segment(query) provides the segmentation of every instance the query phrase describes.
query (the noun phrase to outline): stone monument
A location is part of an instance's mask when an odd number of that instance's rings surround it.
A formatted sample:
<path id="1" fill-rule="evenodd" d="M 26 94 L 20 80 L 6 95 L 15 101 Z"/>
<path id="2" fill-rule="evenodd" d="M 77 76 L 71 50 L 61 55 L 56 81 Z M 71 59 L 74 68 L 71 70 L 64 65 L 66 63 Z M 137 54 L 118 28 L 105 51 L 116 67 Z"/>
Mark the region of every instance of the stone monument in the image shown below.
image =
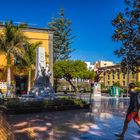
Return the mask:
<path id="1" fill-rule="evenodd" d="M 101 97 L 101 84 L 99 82 L 95 82 L 94 84 L 93 91 L 93 96 L 96 96 Z"/>
<path id="2" fill-rule="evenodd" d="M 38 47 L 36 50 L 36 60 L 35 75 L 35 79 L 33 89 L 32 88 L 31 92 L 36 94 L 37 95 L 50 95 L 51 93 L 51 96 L 54 95 L 54 91 L 51 83 L 50 80 L 51 73 L 49 69 L 49 65 L 46 65 L 45 52 L 45 48 L 41 47 Z"/>
<path id="3" fill-rule="evenodd" d="M 46 67 L 46 63 L 45 52 L 45 48 L 41 47 L 38 47 L 36 50 L 36 61 L 35 74 L 35 79 L 36 79 L 38 72 L 41 71 L 41 67 L 47 68 Z"/>

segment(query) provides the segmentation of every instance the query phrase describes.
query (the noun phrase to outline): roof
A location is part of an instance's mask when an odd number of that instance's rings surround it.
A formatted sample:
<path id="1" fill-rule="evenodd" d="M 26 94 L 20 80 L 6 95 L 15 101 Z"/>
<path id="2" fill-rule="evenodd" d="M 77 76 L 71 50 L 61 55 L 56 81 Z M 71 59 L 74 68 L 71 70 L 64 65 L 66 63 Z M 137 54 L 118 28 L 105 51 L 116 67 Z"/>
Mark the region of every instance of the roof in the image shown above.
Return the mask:
<path id="1" fill-rule="evenodd" d="M 117 65 L 103 67 L 97 68 L 100 70 L 109 69 L 113 68 L 117 68 L 121 66 L 120 64 L 115 64 Z"/>
<path id="2" fill-rule="evenodd" d="M 47 28 L 40 28 L 30 27 L 28 26 L 24 29 L 22 30 L 32 30 L 33 32 L 33 30 L 37 31 L 46 32 L 53 32 L 51 33 L 55 32 L 51 29 Z M 0 28 L 4 28 L 4 25 L 0 24 Z"/>

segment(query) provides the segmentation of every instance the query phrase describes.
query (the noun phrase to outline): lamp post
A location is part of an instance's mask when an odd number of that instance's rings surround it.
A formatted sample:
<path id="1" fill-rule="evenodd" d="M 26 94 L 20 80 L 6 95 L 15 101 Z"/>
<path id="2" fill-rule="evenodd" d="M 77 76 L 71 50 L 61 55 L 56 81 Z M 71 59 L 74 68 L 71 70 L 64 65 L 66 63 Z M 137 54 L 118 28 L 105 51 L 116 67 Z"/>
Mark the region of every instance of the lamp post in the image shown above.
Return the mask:
<path id="1" fill-rule="evenodd" d="M 105 71 L 106 63 L 104 63 L 104 86 L 105 84 Z"/>

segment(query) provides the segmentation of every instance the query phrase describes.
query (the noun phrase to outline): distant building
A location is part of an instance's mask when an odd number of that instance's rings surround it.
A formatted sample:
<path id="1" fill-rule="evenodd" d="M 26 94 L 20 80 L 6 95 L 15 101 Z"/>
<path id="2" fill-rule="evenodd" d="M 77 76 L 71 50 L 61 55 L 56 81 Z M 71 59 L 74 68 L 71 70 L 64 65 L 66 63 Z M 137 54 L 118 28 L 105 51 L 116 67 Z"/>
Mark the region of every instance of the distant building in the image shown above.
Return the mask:
<path id="1" fill-rule="evenodd" d="M 100 77 L 100 81 L 98 82 L 103 83 L 104 83 L 107 88 L 107 86 L 111 86 L 115 83 L 119 83 L 121 85 L 119 86 L 126 87 L 127 87 L 128 84 L 132 82 L 140 82 L 140 72 L 136 73 L 132 73 L 132 71 L 128 72 L 130 73 L 128 75 L 126 71 L 125 73 L 121 68 L 121 65 L 119 64 L 117 64 L 115 65 L 103 67 L 99 67 L 98 69 L 98 73 Z"/>
<path id="2" fill-rule="evenodd" d="M 94 68 L 94 64 L 90 62 L 85 62 L 87 65 L 87 69 L 89 70 L 93 70 Z"/>
<path id="3" fill-rule="evenodd" d="M 114 66 L 115 64 L 111 61 L 106 61 L 100 60 L 102 61 L 96 61 L 94 64 L 94 70 L 97 71 L 99 67 L 100 68 L 110 66 Z"/>

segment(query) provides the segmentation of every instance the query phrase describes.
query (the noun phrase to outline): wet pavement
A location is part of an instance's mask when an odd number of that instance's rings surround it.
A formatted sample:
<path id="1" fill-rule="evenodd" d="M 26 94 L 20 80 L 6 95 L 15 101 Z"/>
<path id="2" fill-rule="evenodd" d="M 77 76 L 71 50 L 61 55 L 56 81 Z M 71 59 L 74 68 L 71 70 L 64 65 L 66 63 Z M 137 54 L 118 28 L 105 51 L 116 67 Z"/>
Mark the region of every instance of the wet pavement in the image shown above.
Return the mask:
<path id="1" fill-rule="evenodd" d="M 55 112 L 39 113 L 30 114 L 18 115 L 10 115 L 9 117 L 9 121 L 13 128 L 15 135 L 15 139 L 18 140 L 73 140 L 117 140 L 116 136 L 115 138 L 115 133 L 120 132 L 122 128 L 124 119 L 125 117 L 125 112 L 128 106 L 129 101 L 128 99 L 114 98 L 97 98 L 93 100 L 92 110 L 82 110 L 84 109 L 79 110 L 59 111 Z M 137 125 L 132 121 L 129 125 L 129 127 L 125 137 L 124 136 L 124 140 L 140 140 L 140 136 L 137 132 L 139 129 Z"/>

